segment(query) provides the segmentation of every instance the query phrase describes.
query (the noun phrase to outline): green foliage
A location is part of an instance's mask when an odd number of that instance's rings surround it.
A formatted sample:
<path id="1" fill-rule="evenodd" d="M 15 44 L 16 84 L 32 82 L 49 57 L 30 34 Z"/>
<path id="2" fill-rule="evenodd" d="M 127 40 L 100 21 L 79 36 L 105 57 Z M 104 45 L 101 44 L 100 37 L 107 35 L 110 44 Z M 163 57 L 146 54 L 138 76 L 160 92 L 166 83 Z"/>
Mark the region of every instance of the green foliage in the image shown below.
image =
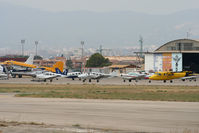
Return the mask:
<path id="1" fill-rule="evenodd" d="M 97 53 L 96 53 L 92 55 L 89 59 L 86 64 L 86 67 L 99 67 L 110 66 L 112 64 L 109 60 L 108 58 L 104 58 L 101 54 Z"/>
<path id="2" fill-rule="evenodd" d="M 73 63 L 71 59 L 67 59 L 66 61 L 66 65 L 68 69 L 72 69 L 73 67 Z"/>

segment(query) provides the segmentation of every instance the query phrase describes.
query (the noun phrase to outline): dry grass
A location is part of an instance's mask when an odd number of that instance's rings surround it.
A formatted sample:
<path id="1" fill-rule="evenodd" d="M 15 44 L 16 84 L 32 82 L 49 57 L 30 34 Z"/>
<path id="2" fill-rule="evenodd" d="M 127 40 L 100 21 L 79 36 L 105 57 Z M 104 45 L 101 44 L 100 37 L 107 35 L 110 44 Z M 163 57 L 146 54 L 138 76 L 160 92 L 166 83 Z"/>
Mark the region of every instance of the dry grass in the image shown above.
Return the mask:
<path id="1" fill-rule="evenodd" d="M 32 97 L 65 98 L 73 98 L 94 99 L 114 99 L 135 100 L 143 100 L 174 101 L 199 102 L 199 87 L 195 86 L 152 86 L 154 85 L 148 86 L 122 86 L 114 85 L 116 86 L 110 85 L 60 85 L 44 84 L 40 85 L 22 84 L 0 84 L 0 92 L 14 93 L 18 93 L 17 94 L 16 96 L 25 97 Z"/>

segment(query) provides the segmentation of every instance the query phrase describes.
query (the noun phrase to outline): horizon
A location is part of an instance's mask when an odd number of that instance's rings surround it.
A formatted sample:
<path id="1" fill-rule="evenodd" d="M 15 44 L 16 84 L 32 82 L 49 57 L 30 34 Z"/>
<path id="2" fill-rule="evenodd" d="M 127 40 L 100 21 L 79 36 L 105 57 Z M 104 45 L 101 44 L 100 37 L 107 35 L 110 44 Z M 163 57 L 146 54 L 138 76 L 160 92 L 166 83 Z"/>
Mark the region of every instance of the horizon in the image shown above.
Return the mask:
<path id="1" fill-rule="evenodd" d="M 96 6 L 95 2 L 88 6 L 82 5 L 83 8 L 74 7 L 73 12 L 69 9 L 63 11 L 60 6 L 60 10 L 55 10 L 56 7 L 65 1 L 59 0 L 53 9 L 49 4 L 57 1 L 52 0 L 47 4 L 46 0 L 40 2 L 37 0 L 0 0 L 0 3 L 5 3 L 0 5 L 0 18 L 2 18 L 0 25 L 1 30 L 0 33 L 1 37 L 0 44 L 0 48 L 8 52 L 11 48 L 19 51 L 21 46 L 20 41 L 25 38 L 26 42 L 25 49 L 34 49 L 34 41 L 39 41 L 39 45 L 40 49 L 47 50 L 61 51 L 61 49 L 72 47 L 77 48 L 81 48 L 80 42 L 84 40 L 87 49 L 92 48 L 97 49 L 101 45 L 105 48 L 112 48 L 139 47 L 139 36 L 142 36 L 144 40 L 144 47 L 156 46 L 157 47 L 172 40 L 178 39 L 187 38 L 187 31 L 190 39 L 199 39 L 199 27 L 197 10 L 199 10 L 199 4 L 193 4 L 194 2 L 199 3 L 199 1 L 191 0 L 190 4 L 187 7 L 183 6 L 174 10 L 170 10 L 170 7 L 164 6 L 169 11 L 160 10 L 159 3 L 164 4 L 155 0 L 153 0 L 149 5 L 150 8 L 146 8 L 146 10 L 141 9 L 133 9 L 129 10 L 129 6 L 125 4 L 135 2 L 138 0 L 131 0 L 133 1 L 125 0 L 121 9 L 117 5 L 123 1 L 117 0 L 115 7 L 108 10 L 105 9 L 111 6 L 111 0 L 109 0 L 103 9 L 103 11 L 98 9 L 91 8 L 89 7 Z M 159 10 L 158 14 L 153 14 L 154 11 L 148 12 L 154 2 L 158 2 L 153 7 L 159 7 L 155 10 Z M 137 2 L 139 8 L 144 1 Z M 187 0 L 183 0 L 181 4 L 187 4 Z M 180 0 L 175 0 L 173 7 Z M 104 1 L 101 1 L 101 5 L 98 7 L 102 7 Z M 169 0 L 167 4 L 172 3 Z M 91 0 L 83 0 L 88 2 Z M 75 1 L 77 4 L 79 0 Z M 133 6 L 129 4 L 131 8 Z M 70 2 L 70 0 L 66 1 Z"/>

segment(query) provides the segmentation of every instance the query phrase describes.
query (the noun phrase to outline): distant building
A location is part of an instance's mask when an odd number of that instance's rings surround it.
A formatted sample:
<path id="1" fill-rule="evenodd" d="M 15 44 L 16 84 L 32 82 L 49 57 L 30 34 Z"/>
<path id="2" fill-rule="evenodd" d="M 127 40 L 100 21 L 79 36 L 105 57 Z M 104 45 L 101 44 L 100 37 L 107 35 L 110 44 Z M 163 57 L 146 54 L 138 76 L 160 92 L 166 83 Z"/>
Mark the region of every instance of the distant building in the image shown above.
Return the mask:
<path id="1" fill-rule="evenodd" d="M 38 66 L 41 67 L 39 66 L 48 67 L 52 67 L 56 62 L 61 61 L 64 63 L 64 68 L 66 68 L 65 64 L 66 60 L 66 58 L 64 57 L 55 57 L 51 59 L 38 60 L 34 60 L 33 63 L 33 64 Z"/>
<path id="2" fill-rule="evenodd" d="M 115 65 L 109 66 L 109 68 L 111 72 L 116 71 L 120 74 L 123 73 L 128 73 L 133 71 L 137 71 L 140 70 L 140 67 L 136 65 L 131 65 L 133 64 L 129 65 Z"/>
<path id="3" fill-rule="evenodd" d="M 108 58 L 110 61 L 111 62 L 116 65 L 116 64 L 119 65 L 125 65 L 136 64 L 140 64 L 138 63 L 143 62 L 143 59 L 141 58 L 136 57 L 138 56 L 107 56 L 104 58 Z"/>
<path id="4" fill-rule="evenodd" d="M 7 55 L 5 56 L 1 56 L 0 58 L 0 62 L 2 62 L 10 60 L 22 62 L 25 62 L 29 56 L 25 56 L 15 55 Z"/>

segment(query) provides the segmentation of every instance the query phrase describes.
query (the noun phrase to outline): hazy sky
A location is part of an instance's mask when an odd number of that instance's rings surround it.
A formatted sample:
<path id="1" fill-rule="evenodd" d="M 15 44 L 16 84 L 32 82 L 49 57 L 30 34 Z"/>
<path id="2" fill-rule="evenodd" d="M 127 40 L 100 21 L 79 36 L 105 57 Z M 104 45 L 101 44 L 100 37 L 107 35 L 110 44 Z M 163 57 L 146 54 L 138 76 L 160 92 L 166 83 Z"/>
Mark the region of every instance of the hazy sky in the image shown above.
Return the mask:
<path id="1" fill-rule="evenodd" d="M 190 9 L 199 8 L 199 0 L 0 0 L 0 2 L 4 2 L 9 3 L 16 5 L 20 5 L 34 8 L 38 8 L 43 10 L 56 12 L 59 11 L 74 11 L 81 10 L 96 11 L 100 12 L 109 11 L 123 11 L 123 10 L 140 12 L 154 14 L 167 14 L 183 10 Z"/>

